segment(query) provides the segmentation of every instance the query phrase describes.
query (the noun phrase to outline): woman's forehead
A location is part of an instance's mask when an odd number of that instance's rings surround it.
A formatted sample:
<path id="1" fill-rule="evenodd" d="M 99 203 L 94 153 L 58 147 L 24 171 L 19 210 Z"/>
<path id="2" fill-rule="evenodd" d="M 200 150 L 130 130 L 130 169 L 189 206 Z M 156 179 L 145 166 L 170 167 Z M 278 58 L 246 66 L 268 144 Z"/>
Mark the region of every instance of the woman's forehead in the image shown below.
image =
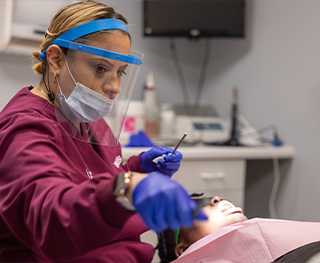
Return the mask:
<path id="1" fill-rule="evenodd" d="M 96 35 L 96 37 L 90 39 L 89 42 L 90 46 L 92 46 L 98 48 L 104 49 L 118 53 L 128 52 L 130 50 L 131 42 L 129 36 L 122 33 L 123 32 L 117 31 L 106 31 L 108 32 L 101 33 Z"/>

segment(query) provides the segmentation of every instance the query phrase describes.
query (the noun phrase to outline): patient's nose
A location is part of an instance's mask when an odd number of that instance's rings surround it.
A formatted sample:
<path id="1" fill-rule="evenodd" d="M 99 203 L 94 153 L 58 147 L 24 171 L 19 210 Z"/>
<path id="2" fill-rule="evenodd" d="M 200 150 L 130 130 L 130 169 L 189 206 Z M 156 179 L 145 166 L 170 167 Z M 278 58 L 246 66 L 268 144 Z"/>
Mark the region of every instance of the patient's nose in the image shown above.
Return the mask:
<path id="1" fill-rule="evenodd" d="M 210 206 L 213 206 L 217 204 L 221 201 L 224 200 L 223 198 L 218 196 L 214 196 L 211 200 L 210 202 Z"/>

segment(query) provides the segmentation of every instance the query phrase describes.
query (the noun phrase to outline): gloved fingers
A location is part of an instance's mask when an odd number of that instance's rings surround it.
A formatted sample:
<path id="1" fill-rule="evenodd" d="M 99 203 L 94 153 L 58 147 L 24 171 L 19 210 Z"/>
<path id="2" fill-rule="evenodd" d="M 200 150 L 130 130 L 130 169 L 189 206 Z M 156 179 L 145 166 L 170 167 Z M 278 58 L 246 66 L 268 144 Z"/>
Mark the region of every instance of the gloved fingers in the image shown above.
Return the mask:
<path id="1" fill-rule="evenodd" d="M 155 225 L 157 229 L 153 229 L 158 233 L 161 232 L 167 228 L 168 226 L 166 218 L 166 216 L 168 205 L 166 204 L 166 200 L 163 198 L 161 198 L 157 204 L 157 206 L 154 210 L 153 218 L 154 224 Z M 170 208 L 170 205 L 169 206 Z"/>
<path id="2" fill-rule="evenodd" d="M 195 210 L 196 206 L 195 202 L 190 197 L 184 188 L 180 184 L 173 180 L 171 180 L 166 176 L 158 172 L 150 174 L 139 182 L 133 191 L 132 198 L 135 208 L 147 225 L 149 227 L 157 232 L 160 232 L 167 228 L 178 228 L 182 226 L 191 227 L 193 223 L 193 216 L 192 212 Z"/>
<path id="3" fill-rule="evenodd" d="M 158 157 L 162 157 L 164 155 L 168 155 L 166 154 L 172 153 L 173 149 L 165 147 L 155 147 L 143 153 L 142 153 L 140 157 L 141 166 L 143 171 L 143 172 L 148 173 L 152 172 L 156 170 L 156 165 L 153 161 L 154 159 Z M 173 157 L 176 158 L 178 157 Z"/>
<path id="4" fill-rule="evenodd" d="M 158 229 L 156 224 L 154 223 L 153 216 L 154 208 L 155 208 L 152 202 L 148 202 L 141 205 L 139 206 L 139 210 L 136 211 L 141 215 L 141 216 L 144 221 L 149 228 L 155 230 L 155 231 Z M 149 211 L 149 213 L 145 213 L 145 211 Z"/>
<path id="5" fill-rule="evenodd" d="M 155 231 L 157 233 L 159 233 L 165 230 L 167 228 L 162 226 L 164 225 L 162 225 L 157 224 L 157 222 L 155 220 L 156 216 L 154 216 L 152 221 L 151 224 L 151 229 Z"/>
<path id="6" fill-rule="evenodd" d="M 185 203 L 188 203 L 190 199 L 189 195 L 187 193 L 181 186 L 177 185 L 177 187 L 170 192 L 173 194 L 167 195 L 167 204 L 166 208 L 165 213 L 167 224 L 167 228 L 170 228 L 171 230 L 175 230 L 183 226 L 191 226 L 193 223 L 192 216 L 191 214 L 190 221 L 191 222 L 186 223 L 185 220 L 186 220 L 185 215 L 181 215 L 181 208 L 184 209 L 185 205 Z"/>
<path id="7" fill-rule="evenodd" d="M 199 209 L 199 212 L 195 214 L 194 219 L 200 220 L 203 221 L 208 220 L 208 218 L 206 214 L 204 212 L 202 208 L 200 211 Z"/>
<path id="8" fill-rule="evenodd" d="M 196 207 L 196 205 L 194 201 L 188 196 L 186 197 L 188 198 L 187 201 L 185 196 L 178 196 L 178 198 L 176 201 L 176 202 L 178 209 L 178 214 L 177 214 L 180 224 L 184 227 L 191 227 L 193 224 L 193 217 L 192 212 Z"/>
<path id="9" fill-rule="evenodd" d="M 164 162 L 161 160 L 159 160 L 158 163 L 159 166 L 166 169 L 171 170 L 178 170 L 180 167 L 180 161 L 174 162 Z"/>
<path id="10" fill-rule="evenodd" d="M 173 149 L 172 148 L 164 147 L 158 147 L 161 148 L 162 154 L 163 155 L 164 154 L 168 155 L 172 153 L 173 151 Z"/>
<path id="11" fill-rule="evenodd" d="M 163 158 L 165 162 L 176 162 L 180 161 L 183 157 L 182 153 L 178 151 L 177 150 L 174 154 L 170 154 L 173 150 L 168 154 L 166 154 Z"/>
<path id="12" fill-rule="evenodd" d="M 177 210 L 174 205 L 175 204 L 172 204 L 168 207 L 166 215 L 167 221 L 169 226 L 168 226 L 171 230 L 175 230 L 179 228 L 180 228 L 181 224 L 180 226 L 179 220 L 177 214 Z"/>
<path id="13" fill-rule="evenodd" d="M 153 159 L 159 156 L 163 156 L 161 155 L 172 153 L 173 149 L 166 147 L 155 147 L 151 149 L 146 152 L 147 153 L 149 158 L 152 159 Z"/>
<path id="14" fill-rule="evenodd" d="M 155 171 L 156 166 L 154 165 L 156 164 L 151 161 L 154 160 L 150 158 L 153 158 L 148 156 L 148 152 L 145 152 L 141 154 L 140 159 L 142 169 L 144 173 L 149 173 L 153 171 Z"/>
<path id="15" fill-rule="evenodd" d="M 157 170 L 163 174 L 169 177 L 173 177 L 172 176 L 178 169 L 175 170 L 171 170 L 164 168 L 159 165 L 157 165 Z"/>
<path id="16" fill-rule="evenodd" d="M 165 163 L 161 161 L 160 160 L 156 166 L 157 170 L 163 174 L 167 175 L 171 177 L 174 173 L 178 171 L 180 167 L 180 162 L 174 163 Z"/>

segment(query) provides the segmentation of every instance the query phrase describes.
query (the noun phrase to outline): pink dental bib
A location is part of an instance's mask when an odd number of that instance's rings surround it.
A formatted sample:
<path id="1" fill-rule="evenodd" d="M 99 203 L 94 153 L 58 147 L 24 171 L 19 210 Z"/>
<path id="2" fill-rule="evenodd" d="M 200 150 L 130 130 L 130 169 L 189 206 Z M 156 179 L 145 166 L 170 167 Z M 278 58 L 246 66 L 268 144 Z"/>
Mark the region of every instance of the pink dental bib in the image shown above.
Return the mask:
<path id="1" fill-rule="evenodd" d="M 174 263 L 210 263 L 217 262 L 221 263 L 226 262 L 251 263 L 256 263 L 271 262 L 288 252 L 306 244 L 320 240 L 320 223 L 303 222 L 282 220 L 264 219 L 255 218 L 241 223 L 237 223 L 223 228 L 199 240 L 188 248 Z"/>

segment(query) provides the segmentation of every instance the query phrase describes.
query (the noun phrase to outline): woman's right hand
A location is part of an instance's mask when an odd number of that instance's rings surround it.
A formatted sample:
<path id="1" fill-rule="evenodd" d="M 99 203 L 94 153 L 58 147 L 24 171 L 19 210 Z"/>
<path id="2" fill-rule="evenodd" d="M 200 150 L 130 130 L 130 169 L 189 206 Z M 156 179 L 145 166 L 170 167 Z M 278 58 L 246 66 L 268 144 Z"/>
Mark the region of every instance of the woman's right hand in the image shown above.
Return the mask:
<path id="1" fill-rule="evenodd" d="M 140 181 L 135 186 L 132 192 L 132 201 L 135 208 L 149 228 L 150 228 L 157 232 L 161 232 L 168 228 L 174 230 L 183 227 L 191 227 L 193 224 L 193 219 L 206 220 L 207 217 L 202 210 L 194 216 L 194 210 L 196 209 L 196 205 L 183 187 L 177 182 L 158 172 L 154 172 L 140 179 L 137 176 L 135 179 Z"/>

